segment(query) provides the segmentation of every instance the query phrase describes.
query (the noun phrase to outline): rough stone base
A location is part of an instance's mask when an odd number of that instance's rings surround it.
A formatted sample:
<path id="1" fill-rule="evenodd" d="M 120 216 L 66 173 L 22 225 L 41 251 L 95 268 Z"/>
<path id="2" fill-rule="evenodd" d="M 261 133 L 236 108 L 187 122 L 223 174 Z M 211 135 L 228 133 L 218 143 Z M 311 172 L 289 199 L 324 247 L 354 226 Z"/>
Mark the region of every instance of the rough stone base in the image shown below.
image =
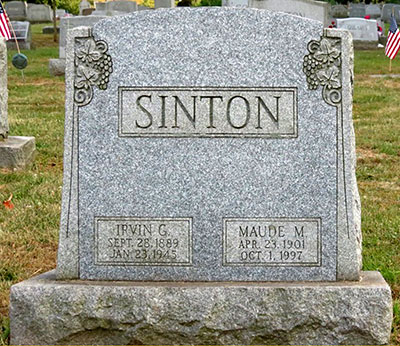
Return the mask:
<path id="1" fill-rule="evenodd" d="M 129 282 L 55 281 L 55 270 L 12 286 L 10 311 L 11 325 L 11 344 L 111 344 L 115 345 L 142 344 L 217 344 L 221 345 L 250 344 L 384 344 L 389 342 L 392 318 L 392 306 L 390 289 L 379 272 L 363 272 L 361 282 L 311 283 L 216 283 Z"/>
<path id="2" fill-rule="evenodd" d="M 0 142 L 0 168 L 14 168 L 21 169 L 25 168 L 28 164 L 32 162 L 34 158 L 36 148 L 35 145 L 35 137 L 10 136 L 5 140 Z"/>
<path id="3" fill-rule="evenodd" d="M 380 47 L 378 47 L 378 42 L 376 41 L 358 41 L 354 40 L 353 43 L 354 49 L 357 50 L 371 50 L 380 49 Z"/>
<path id="4" fill-rule="evenodd" d="M 64 59 L 50 59 L 49 62 L 49 71 L 50 75 L 55 76 L 60 76 L 65 75 L 66 60 Z"/>

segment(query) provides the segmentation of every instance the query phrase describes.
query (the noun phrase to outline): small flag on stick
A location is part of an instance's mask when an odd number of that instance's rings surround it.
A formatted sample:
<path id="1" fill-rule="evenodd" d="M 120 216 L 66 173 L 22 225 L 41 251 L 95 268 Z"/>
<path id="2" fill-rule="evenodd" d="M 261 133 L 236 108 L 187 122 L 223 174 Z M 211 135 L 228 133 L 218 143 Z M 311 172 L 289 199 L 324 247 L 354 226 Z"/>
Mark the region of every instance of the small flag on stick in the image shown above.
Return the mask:
<path id="1" fill-rule="evenodd" d="M 385 54 L 392 60 L 395 58 L 399 50 L 400 46 L 400 33 L 395 19 L 393 15 L 391 17 L 390 26 L 388 34 L 387 42 L 385 50 Z"/>
<path id="2" fill-rule="evenodd" d="M 4 37 L 6 41 L 7 40 L 11 39 L 11 36 L 8 23 L 8 18 L 6 13 L 1 2 L 0 3 L 0 37 Z"/>

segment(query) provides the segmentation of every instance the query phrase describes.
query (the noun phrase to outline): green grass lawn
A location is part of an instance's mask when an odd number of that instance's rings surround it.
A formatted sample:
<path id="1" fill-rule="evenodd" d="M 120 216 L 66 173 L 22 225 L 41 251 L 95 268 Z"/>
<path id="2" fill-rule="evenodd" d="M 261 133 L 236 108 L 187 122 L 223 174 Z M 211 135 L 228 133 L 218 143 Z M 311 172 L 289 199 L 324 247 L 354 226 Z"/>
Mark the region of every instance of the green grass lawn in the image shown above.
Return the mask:
<path id="1" fill-rule="evenodd" d="M 51 77 L 48 72 L 48 58 L 58 57 L 58 45 L 54 43 L 52 35 L 41 35 L 42 25 L 33 25 L 33 37 L 36 50 L 23 52 L 28 56 L 29 63 L 23 80 L 20 72 L 12 67 L 10 61 L 15 52 L 9 52 L 9 109 L 10 135 L 36 136 L 37 156 L 34 163 L 24 171 L 0 171 L 0 202 L 6 200 L 13 193 L 14 209 L 8 210 L 0 203 L 0 344 L 7 344 L 9 332 L 8 321 L 9 290 L 11 285 L 55 267 L 59 224 L 62 180 L 64 107 L 64 79 L 60 77 Z M 362 205 L 363 255 L 363 270 L 380 270 L 392 289 L 394 302 L 394 316 L 392 344 L 400 344 L 400 78 L 373 78 L 369 75 L 388 73 L 389 63 L 382 50 L 376 51 L 360 51 L 355 53 L 355 77 L 353 114 L 356 134 L 358 163 L 357 175 Z M 400 55 L 392 64 L 393 74 L 400 74 Z"/>

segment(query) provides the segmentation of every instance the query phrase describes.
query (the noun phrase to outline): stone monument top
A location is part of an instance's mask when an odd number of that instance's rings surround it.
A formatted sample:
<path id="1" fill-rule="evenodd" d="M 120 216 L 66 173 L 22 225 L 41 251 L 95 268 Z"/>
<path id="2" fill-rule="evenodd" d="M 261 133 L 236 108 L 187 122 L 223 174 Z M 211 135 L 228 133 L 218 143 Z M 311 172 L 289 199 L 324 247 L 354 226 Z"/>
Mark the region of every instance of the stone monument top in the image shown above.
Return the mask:
<path id="1" fill-rule="evenodd" d="M 360 268 L 360 213 L 354 169 L 354 138 L 351 116 L 351 88 L 352 54 L 350 33 L 334 30 L 323 30 L 323 23 L 285 14 L 253 9 L 215 8 L 201 8 L 137 12 L 128 16 L 103 20 L 94 25 L 93 30 L 80 28 L 71 31 L 67 45 L 65 166 L 62 214 L 58 263 L 58 277 L 110 280 L 258 281 L 313 281 L 358 280 Z"/>

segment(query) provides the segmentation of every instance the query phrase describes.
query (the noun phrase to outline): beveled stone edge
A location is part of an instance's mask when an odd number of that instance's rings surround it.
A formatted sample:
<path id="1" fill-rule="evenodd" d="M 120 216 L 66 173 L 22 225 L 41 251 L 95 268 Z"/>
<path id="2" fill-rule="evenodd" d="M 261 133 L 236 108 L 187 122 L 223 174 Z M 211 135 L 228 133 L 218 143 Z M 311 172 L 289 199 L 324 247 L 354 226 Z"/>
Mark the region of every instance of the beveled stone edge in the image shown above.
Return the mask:
<path id="1" fill-rule="evenodd" d="M 337 280 L 359 280 L 362 264 L 361 245 L 361 207 L 355 172 L 356 164 L 355 137 L 352 115 L 353 76 L 354 53 L 351 33 L 345 30 L 333 29 L 324 29 L 324 37 L 341 38 L 342 52 L 341 58 L 342 60 L 342 92 L 341 109 L 338 114 L 341 127 L 338 140 L 348 150 L 338 150 L 338 162 L 339 166 L 338 187 L 339 191 L 338 200 L 338 210 L 337 269 Z M 345 193 L 340 195 L 341 190 Z"/>
<path id="2" fill-rule="evenodd" d="M 78 158 L 77 138 L 78 124 L 77 106 L 74 100 L 75 58 L 75 38 L 79 37 L 83 38 L 87 38 L 91 37 L 91 29 L 88 27 L 77 27 L 67 32 L 65 87 L 65 114 L 64 137 L 64 160 L 63 179 L 62 200 L 57 265 L 57 279 L 68 279 L 79 278 L 79 237 L 77 208 L 78 200 L 78 174 L 77 170 Z"/>

